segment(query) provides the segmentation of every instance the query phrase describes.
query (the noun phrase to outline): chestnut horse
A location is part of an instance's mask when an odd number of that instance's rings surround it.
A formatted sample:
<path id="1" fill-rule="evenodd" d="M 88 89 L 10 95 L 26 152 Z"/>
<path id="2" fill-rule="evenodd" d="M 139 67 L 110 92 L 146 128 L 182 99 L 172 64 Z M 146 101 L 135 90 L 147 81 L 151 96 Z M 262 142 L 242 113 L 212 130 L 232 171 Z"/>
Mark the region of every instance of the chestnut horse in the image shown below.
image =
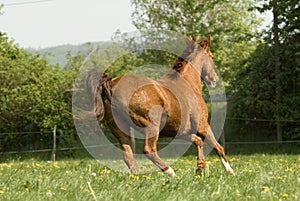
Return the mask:
<path id="1" fill-rule="evenodd" d="M 203 151 L 203 139 L 212 147 L 220 158 L 220 159 L 226 171 L 233 172 L 225 156 L 224 149 L 217 141 L 208 123 L 208 110 L 205 102 L 202 96 L 201 77 L 208 84 L 214 87 L 218 81 L 218 77 L 214 70 L 213 56 L 210 50 L 210 37 L 202 41 L 196 41 L 193 37 L 185 38 L 186 47 L 181 56 L 175 60 L 173 69 L 159 80 L 155 80 L 139 75 L 127 75 L 114 78 L 110 78 L 105 74 L 95 70 L 89 72 L 86 82 L 86 86 L 88 91 L 94 99 L 94 111 L 99 121 L 104 120 L 113 134 L 118 140 L 121 146 L 126 164 L 132 173 L 138 172 L 132 149 L 132 141 L 129 132 L 131 126 L 137 129 L 144 135 L 144 154 L 159 168 L 168 175 L 172 176 L 176 175 L 173 169 L 160 158 L 157 152 L 157 143 L 159 138 L 164 137 L 174 137 L 190 141 L 196 145 L 198 153 L 197 160 L 197 166 L 198 170 L 204 170 L 206 164 Z"/>

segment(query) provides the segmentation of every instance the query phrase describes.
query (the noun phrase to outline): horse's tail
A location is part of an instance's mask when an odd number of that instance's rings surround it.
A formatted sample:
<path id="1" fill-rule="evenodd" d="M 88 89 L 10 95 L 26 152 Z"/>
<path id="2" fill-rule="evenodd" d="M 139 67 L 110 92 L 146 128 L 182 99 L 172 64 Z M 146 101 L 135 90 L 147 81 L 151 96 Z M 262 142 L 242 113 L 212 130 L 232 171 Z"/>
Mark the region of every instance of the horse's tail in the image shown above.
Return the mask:
<path id="1" fill-rule="evenodd" d="M 102 94 L 103 88 L 107 86 L 107 81 L 108 83 L 111 79 L 104 73 L 102 73 L 95 69 L 94 69 L 89 72 L 87 77 L 85 86 L 88 93 L 93 99 L 93 104 L 94 102 L 93 109 L 95 111 L 93 111 L 96 115 L 97 119 L 101 121 L 103 118 L 105 113 L 104 108 L 104 106 L 101 94 Z"/>

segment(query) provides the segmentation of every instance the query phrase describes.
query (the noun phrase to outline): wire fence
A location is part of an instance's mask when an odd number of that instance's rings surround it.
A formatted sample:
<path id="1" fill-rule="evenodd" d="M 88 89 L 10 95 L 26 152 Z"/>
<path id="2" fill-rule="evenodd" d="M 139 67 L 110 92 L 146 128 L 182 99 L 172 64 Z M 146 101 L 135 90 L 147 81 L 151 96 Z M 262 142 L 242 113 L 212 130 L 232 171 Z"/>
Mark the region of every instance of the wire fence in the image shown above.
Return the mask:
<path id="1" fill-rule="evenodd" d="M 234 149 L 238 148 L 239 149 L 243 146 L 253 147 L 262 146 L 262 149 L 266 148 L 266 145 L 276 145 L 276 147 L 278 147 L 277 145 L 283 146 L 287 145 L 288 146 L 292 145 L 298 147 L 300 147 L 300 140 L 275 141 L 226 141 L 222 141 L 222 137 L 221 140 L 221 144 L 227 149 L 234 148 Z M 81 146 L 76 146 L 64 147 L 56 148 L 56 144 L 55 146 L 50 146 L 47 148 L 36 148 L 36 147 L 28 149 L 18 150 L 7 150 L 1 151 L 0 149 L 0 155 L 14 154 L 37 153 L 41 153 L 52 152 L 52 155 L 56 153 L 57 152 L 67 151 L 82 150 L 88 148 L 95 148 L 99 147 L 108 146 L 109 145 L 101 145 L 85 147 Z M 16 136 L 33 135 L 52 135 L 52 142 L 48 143 L 48 145 L 52 145 L 57 142 L 56 141 L 56 135 L 53 135 L 54 131 L 45 131 L 41 132 L 20 132 L 4 133 L 0 133 L 0 144 L 2 147 L 3 143 L 1 141 L 1 137 L 6 136 L 12 135 Z M 160 145 L 166 145 L 170 142 L 159 142 Z M 139 141 L 141 142 L 135 142 L 136 144 L 140 144 L 143 142 Z M 116 146 L 118 146 L 118 143 L 112 143 Z M 181 142 L 176 142 L 176 143 L 180 144 Z M 26 146 L 29 147 L 34 147 L 32 146 Z M 48 139 L 50 139 L 49 136 Z"/>

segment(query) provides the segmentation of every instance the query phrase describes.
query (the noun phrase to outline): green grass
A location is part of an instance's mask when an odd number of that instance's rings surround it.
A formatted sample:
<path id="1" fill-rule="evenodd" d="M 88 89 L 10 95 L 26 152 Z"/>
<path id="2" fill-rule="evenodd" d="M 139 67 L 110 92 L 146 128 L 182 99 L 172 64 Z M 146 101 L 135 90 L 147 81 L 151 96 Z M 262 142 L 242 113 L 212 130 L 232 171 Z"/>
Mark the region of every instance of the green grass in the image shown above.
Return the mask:
<path id="1" fill-rule="evenodd" d="M 16 161 L 12 160 L 5 163 L 0 163 L 0 200 L 28 201 L 43 200 L 132 200 L 152 201 L 171 200 L 266 200 L 300 200 L 300 155 L 273 155 L 255 154 L 250 156 L 242 155 L 233 155 L 229 156 L 231 164 L 235 171 L 234 175 L 226 173 L 215 155 L 207 157 L 208 165 L 205 176 L 195 175 L 195 156 L 186 156 L 176 161 L 172 166 L 176 170 L 177 178 L 171 178 L 159 171 L 148 174 L 144 174 L 132 175 L 128 173 L 121 173 L 104 167 L 101 163 L 91 159 L 70 160 L 66 160 L 55 162 L 50 162 L 33 159 L 29 159 L 22 161 Z M 121 161 L 116 161 L 116 163 L 124 163 Z"/>

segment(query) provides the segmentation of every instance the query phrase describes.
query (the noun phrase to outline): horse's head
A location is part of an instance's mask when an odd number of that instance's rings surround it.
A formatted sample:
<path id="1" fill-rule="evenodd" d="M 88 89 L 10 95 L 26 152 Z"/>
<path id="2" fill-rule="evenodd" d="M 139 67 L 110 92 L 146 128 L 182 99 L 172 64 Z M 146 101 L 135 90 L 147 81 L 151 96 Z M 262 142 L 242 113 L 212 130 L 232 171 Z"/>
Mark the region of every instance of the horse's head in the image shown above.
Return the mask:
<path id="1" fill-rule="evenodd" d="M 217 82 L 219 79 L 217 73 L 215 72 L 213 60 L 213 55 L 210 50 L 210 46 L 211 40 L 210 36 L 206 39 L 201 41 L 197 41 L 194 37 L 189 37 L 185 39 L 187 46 L 187 47 L 182 57 L 186 60 L 192 63 L 193 66 L 197 69 L 201 76 L 204 81 L 212 87 L 215 87 Z"/>

